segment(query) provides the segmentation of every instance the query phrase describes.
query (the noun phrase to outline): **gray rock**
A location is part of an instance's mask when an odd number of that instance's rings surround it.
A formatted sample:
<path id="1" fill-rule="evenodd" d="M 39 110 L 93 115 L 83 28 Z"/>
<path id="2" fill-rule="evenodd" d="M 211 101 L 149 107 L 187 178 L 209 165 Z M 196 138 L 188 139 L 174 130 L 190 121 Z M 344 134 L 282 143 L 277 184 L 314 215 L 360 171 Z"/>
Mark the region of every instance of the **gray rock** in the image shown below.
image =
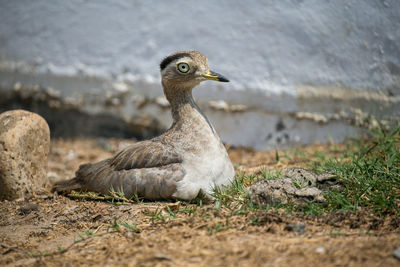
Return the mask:
<path id="1" fill-rule="evenodd" d="M 266 179 L 258 182 L 249 187 L 249 192 L 250 200 L 255 204 L 261 206 L 271 205 L 281 203 L 287 203 L 291 200 L 290 195 L 294 193 L 294 187 L 292 181 L 289 179 L 272 179 L 268 180 Z"/>
<path id="2" fill-rule="evenodd" d="M 295 182 L 299 187 L 314 186 L 322 190 L 329 190 L 333 187 L 337 187 L 341 184 L 338 178 L 335 174 L 329 172 L 325 172 L 319 175 L 305 169 L 296 167 L 296 168 L 285 169 L 283 173 L 283 177 L 289 178 Z"/>
<path id="3" fill-rule="evenodd" d="M 22 205 L 21 205 L 19 209 L 17 210 L 21 213 L 19 214 L 28 214 L 32 212 L 33 211 L 38 211 L 40 210 L 40 206 L 38 204 L 26 203 Z"/>
<path id="4" fill-rule="evenodd" d="M 306 188 L 301 188 L 296 190 L 294 193 L 297 199 L 301 201 L 302 202 L 321 202 L 321 203 L 325 201 L 325 199 L 322 195 L 322 191 L 315 187 L 304 187 Z"/>
<path id="5" fill-rule="evenodd" d="M 299 235 L 304 235 L 302 234 L 306 233 L 305 224 L 287 224 L 284 229 L 284 230 L 288 231 L 292 231 L 297 233 Z"/>
<path id="6" fill-rule="evenodd" d="M 317 182 L 318 178 L 318 176 L 314 173 L 305 169 L 301 168 L 288 168 L 290 169 L 285 169 L 283 173 L 283 177 L 285 177 L 289 178 L 299 185 L 300 187 L 311 186 L 315 186 Z"/>
<path id="7" fill-rule="evenodd" d="M 317 202 L 321 203 L 326 201 L 322 194 L 322 190 L 328 190 L 332 189 L 332 186 L 339 185 L 335 175 L 328 173 L 326 173 L 319 175 L 305 169 L 299 168 L 292 168 L 284 170 L 283 179 L 275 178 L 277 179 L 263 180 L 252 185 L 249 190 L 250 199 L 254 204 L 264 206 L 278 204 L 280 203 L 285 204 L 291 202 L 293 202 L 298 205 L 311 202 Z"/>
<path id="8" fill-rule="evenodd" d="M 269 179 L 262 180 L 250 186 L 249 191 L 249 195 L 251 200 L 254 204 L 262 206 L 278 204 L 280 203 L 285 204 L 292 202 L 296 204 L 303 204 L 309 202 L 324 202 L 325 200 L 322 193 L 319 189 L 314 187 L 298 188 L 290 178 L 285 178 L 281 179 L 277 178 L 277 179 Z"/>
<path id="9" fill-rule="evenodd" d="M 30 196 L 35 193 L 42 190 L 47 181 L 47 157 L 49 152 L 50 140 L 50 133 L 49 128 L 45 120 L 37 114 L 22 110 L 13 110 L 0 114 L 0 200 L 8 199 L 9 200 Z"/>

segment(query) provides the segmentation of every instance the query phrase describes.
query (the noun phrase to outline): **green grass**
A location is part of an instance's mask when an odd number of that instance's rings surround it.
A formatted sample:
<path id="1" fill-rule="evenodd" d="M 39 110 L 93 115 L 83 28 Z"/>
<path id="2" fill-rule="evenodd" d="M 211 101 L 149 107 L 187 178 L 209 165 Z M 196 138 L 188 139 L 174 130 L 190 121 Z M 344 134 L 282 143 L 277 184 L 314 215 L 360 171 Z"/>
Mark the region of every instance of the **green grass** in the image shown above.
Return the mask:
<path id="1" fill-rule="evenodd" d="M 117 218 L 114 217 L 113 221 L 107 226 L 107 231 L 99 234 L 97 234 L 89 230 L 85 230 L 81 233 L 77 233 L 77 237 L 74 237 L 74 241 L 69 246 L 65 247 L 58 246 L 56 251 L 47 251 L 30 253 L 32 252 L 26 253 L 26 257 L 35 258 L 46 257 L 64 254 L 77 244 L 80 243 L 85 242 L 97 237 L 101 237 L 109 234 L 118 233 L 125 229 L 139 234 L 142 230 L 137 227 L 135 220 L 130 223 L 123 221 L 117 221 Z"/>
<path id="2" fill-rule="evenodd" d="M 316 215 L 327 212 L 346 211 L 355 211 L 359 209 L 366 209 L 377 215 L 383 215 L 388 213 L 400 215 L 400 126 L 389 132 L 377 128 L 369 133 L 370 137 L 349 141 L 343 146 L 335 146 L 326 153 L 316 152 L 302 164 L 314 166 L 310 170 L 320 173 L 327 171 L 336 174 L 343 184 L 341 191 L 329 191 L 325 193 L 326 203 L 322 204 L 310 203 L 300 207 L 296 207 L 292 203 L 285 205 L 277 205 L 271 208 L 284 208 L 289 211 L 299 211 L 309 215 Z M 264 169 L 259 176 L 251 175 L 237 174 L 235 181 L 227 190 L 223 191 L 216 189 L 214 195 L 216 199 L 215 207 L 224 206 L 236 213 L 259 208 L 250 203 L 246 187 L 262 179 L 269 179 L 282 176 L 280 170 L 273 172 Z M 297 149 L 293 151 L 294 156 L 304 154 Z M 275 158 L 279 161 L 278 152 Z M 272 207 L 261 207 L 266 210 Z"/>
<path id="3" fill-rule="evenodd" d="M 223 231 L 231 228 L 231 226 L 229 224 L 229 219 L 227 216 L 225 219 L 225 223 L 217 223 L 207 229 L 209 235 L 212 235 L 221 231 Z"/>
<path id="4" fill-rule="evenodd" d="M 117 222 L 117 220 L 115 217 L 113 221 L 108 228 L 108 230 L 109 232 L 109 229 L 113 229 L 114 232 L 121 232 L 122 228 L 122 227 L 130 231 L 132 231 L 138 233 L 140 232 L 140 230 L 137 226 L 136 222 L 129 223 L 124 221 Z M 86 233 L 89 236 L 96 236 L 94 235 L 89 235 Z"/>
<path id="5" fill-rule="evenodd" d="M 100 193 L 92 192 L 87 192 L 71 193 L 67 194 L 68 197 L 78 199 L 83 199 L 99 201 L 106 201 L 111 204 L 116 205 L 126 205 L 134 203 L 141 203 L 142 201 L 136 194 L 131 198 L 129 199 L 125 197 L 124 193 L 120 190 L 116 191 L 112 188 L 109 193 L 110 194 L 105 195 Z"/>
<path id="6" fill-rule="evenodd" d="M 369 138 L 362 138 L 348 141 L 343 145 L 330 146 L 330 150 L 326 150 L 311 152 L 299 148 L 285 151 L 275 151 L 275 161 L 280 165 L 273 171 L 267 169 L 261 170 L 258 175 L 251 174 L 237 173 L 233 184 L 225 190 L 216 189 L 213 195 L 215 199 L 214 209 L 218 211 L 222 206 L 231 211 L 231 215 L 247 214 L 248 211 L 260 209 L 283 208 L 289 211 L 298 211 L 310 215 L 316 215 L 327 212 L 346 211 L 355 211 L 359 209 L 367 209 L 377 215 L 382 215 L 389 213 L 400 215 L 400 126 L 389 132 L 381 129 L 372 130 L 369 134 Z M 296 206 L 292 203 L 265 207 L 258 207 L 250 203 L 247 188 L 252 184 L 262 179 L 270 179 L 282 176 L 282 169 L 287 161 L 299 162 L 298 167 L 306 167 L 317 173 L 328 171 L 335 174 L 343 184 L 342 190 L 325 192 L 326 203 L 321 204 L 311 203 L 301 206 Z M 162 223 L 168 220 L 176 220 L 179 213 L 191 215 L 196 212 L 197 207 L 202 208 L 202 197 L 186 204 L 184 207 L 174 211 L 167 207 L 165 211 L 157 210 L 148 214 L 153 224 Z M 107 201 L 115 205 L 123 205 L 137 203 L 143 201 L 136 196 L 131 199 L 127 199 L 122 192 L 112 190 L 108 196 L 95 193 L 80 193 L 67 195 L 73 198 Z M 302 184 L 296 184 L 297 188 L 301 188 Z M 198 205 L 189 205 L 194 202 Z"/>
<path id="7" fill-rule="evenodd" d="M 330 158 L 323 161 L 319 165 L 315 165 L 315 171 L 322 171 L 329 170 L 337 174 L 344 183 L 344 189 L 340 192 L 328 192 L 326 196 L 328 203 L 327 210 L 355 210 L 359 208 L 367 207 L 373 210 L 378 215 L 390 212 L 399 213 L 400 197 L 400 127 L 398 127 L 391 132 L 387 133 L 381 129 L 377 129 L 371 132 L 373 138 L 354 140 L 351 144 L 350 149 L 343 155 L 349 160 Z M 351 147 L 355 148 L 352 151 Z"/>

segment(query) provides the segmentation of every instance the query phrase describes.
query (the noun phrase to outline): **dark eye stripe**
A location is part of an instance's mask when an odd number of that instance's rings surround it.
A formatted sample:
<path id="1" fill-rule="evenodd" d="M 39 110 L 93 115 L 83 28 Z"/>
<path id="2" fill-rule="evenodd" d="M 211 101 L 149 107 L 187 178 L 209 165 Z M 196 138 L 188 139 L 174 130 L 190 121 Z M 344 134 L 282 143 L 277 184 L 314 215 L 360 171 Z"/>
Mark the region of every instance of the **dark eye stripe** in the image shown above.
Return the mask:
<path id="1" fill-rule="evenodd" d="M 183 57 L 191 57 L 189 53 L 179 53 L 166 57 L 160 64 L 160 69 L 161 71 L 165 69 L 167 65 L 171 63 L 173 61 Z"/>

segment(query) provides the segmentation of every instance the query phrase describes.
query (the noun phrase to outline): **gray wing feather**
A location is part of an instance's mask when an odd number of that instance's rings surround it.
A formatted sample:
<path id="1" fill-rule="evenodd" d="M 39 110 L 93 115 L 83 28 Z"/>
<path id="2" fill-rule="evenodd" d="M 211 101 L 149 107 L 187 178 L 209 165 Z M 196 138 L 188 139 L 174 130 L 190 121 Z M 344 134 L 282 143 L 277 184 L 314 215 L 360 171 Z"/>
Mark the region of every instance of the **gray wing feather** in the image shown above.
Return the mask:
<path id="1" fill-rule="evenodd" d="M 158 167 L 167 165 L 175 163 L 182 163 L 182 157 L 177 153 L 172 148 L 160 143 L 149 140 L 140 142 L 121 151 L 115 156 L 111 159 L 111 166 L 116 170 L 125 170 L 139 168 L 147 168 Z"/>
<path id="2" fill-rule="evenodd" d="M 82 164 L 76 173 L 76 177 L 67 181 L 61 182 L 54 185 L 53 190 L 58 191 L 69 191 L 75 189 L 79 189 L 98 192 L 108 194 L 112 189 L 116 191 L 120 190 L 124 192 L 125 196 L 129 198 L 135 195 L 149 199 L 162 199 L 171 198 L 172 194 L 176 191 L 177 182 L 184 178 L 185 172 L 181 164 L 182 160 L 181 156 L 172 149 L 163 144 L 149 140 L 137 143 L 121 151 L 115 157 L 92 164 Z"/>

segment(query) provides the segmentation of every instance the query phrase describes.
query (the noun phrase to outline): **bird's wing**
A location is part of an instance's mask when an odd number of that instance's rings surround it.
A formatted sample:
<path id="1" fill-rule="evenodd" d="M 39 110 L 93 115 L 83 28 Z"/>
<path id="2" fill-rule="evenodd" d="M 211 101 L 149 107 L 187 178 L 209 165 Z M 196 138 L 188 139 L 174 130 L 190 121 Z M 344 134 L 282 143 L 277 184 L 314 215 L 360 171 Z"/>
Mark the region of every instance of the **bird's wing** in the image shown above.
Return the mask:
<path id="1" fill-rule="evenodd" d="M 110 167 L 110 158 L 93 164 L 87 164 L 81 165 L 76 173 L 76 177 L 66 181 L 57 182 L 51 190 L 61 192 L 69 192 L 72 190 L 92 191 L 104 194 L 108 194 L 112 191 L 120 191 L 124 193 L 125 197 L 130 198 L 135 196 L 142 197 L 146 199 L 170 199 L 176 191 L 177 183 L 182 180 L 186 173 L 181 164 L 177 163 L 158 167 L 146 168 L 138 168 L 126 170 L 124 169 L 117 171 Z"/>
<path id="2" fill-rule="evenodd" d="M 123 170 L 127 170 L 139 168 L 148 168 L 165 166 L 171 164 L 177 163 L 181 163 L 183 160 L 181 156 L 173 150 L 173 148 L 167 145 L 151 140 L 147 140 L 135 144 L 126 148 L 121 151 L 111 159 L 110 166 L 116 171 Z"/>
<path id="3" fill-rule="evenodd" d="M 126 197 L 130 198 L 135 195 L 149 199 L 164 199 L 171 198 L 173 194 L 176 190 L 177 184 L 185 175 L 185 171 L 180 163 L 183 161 L 181 156 L 170 146 L 159 141 L 149 140 L 136 143 L 120 151 L 116 156 L 96 163 L 81 165 L 76 173 L 76 177 L 66 181 L 59 182 L 54 185 L 53 190 L 61 192 L 79 189 L 93 191 L 108 194 L 112 189 L 123 191 Z"/>

